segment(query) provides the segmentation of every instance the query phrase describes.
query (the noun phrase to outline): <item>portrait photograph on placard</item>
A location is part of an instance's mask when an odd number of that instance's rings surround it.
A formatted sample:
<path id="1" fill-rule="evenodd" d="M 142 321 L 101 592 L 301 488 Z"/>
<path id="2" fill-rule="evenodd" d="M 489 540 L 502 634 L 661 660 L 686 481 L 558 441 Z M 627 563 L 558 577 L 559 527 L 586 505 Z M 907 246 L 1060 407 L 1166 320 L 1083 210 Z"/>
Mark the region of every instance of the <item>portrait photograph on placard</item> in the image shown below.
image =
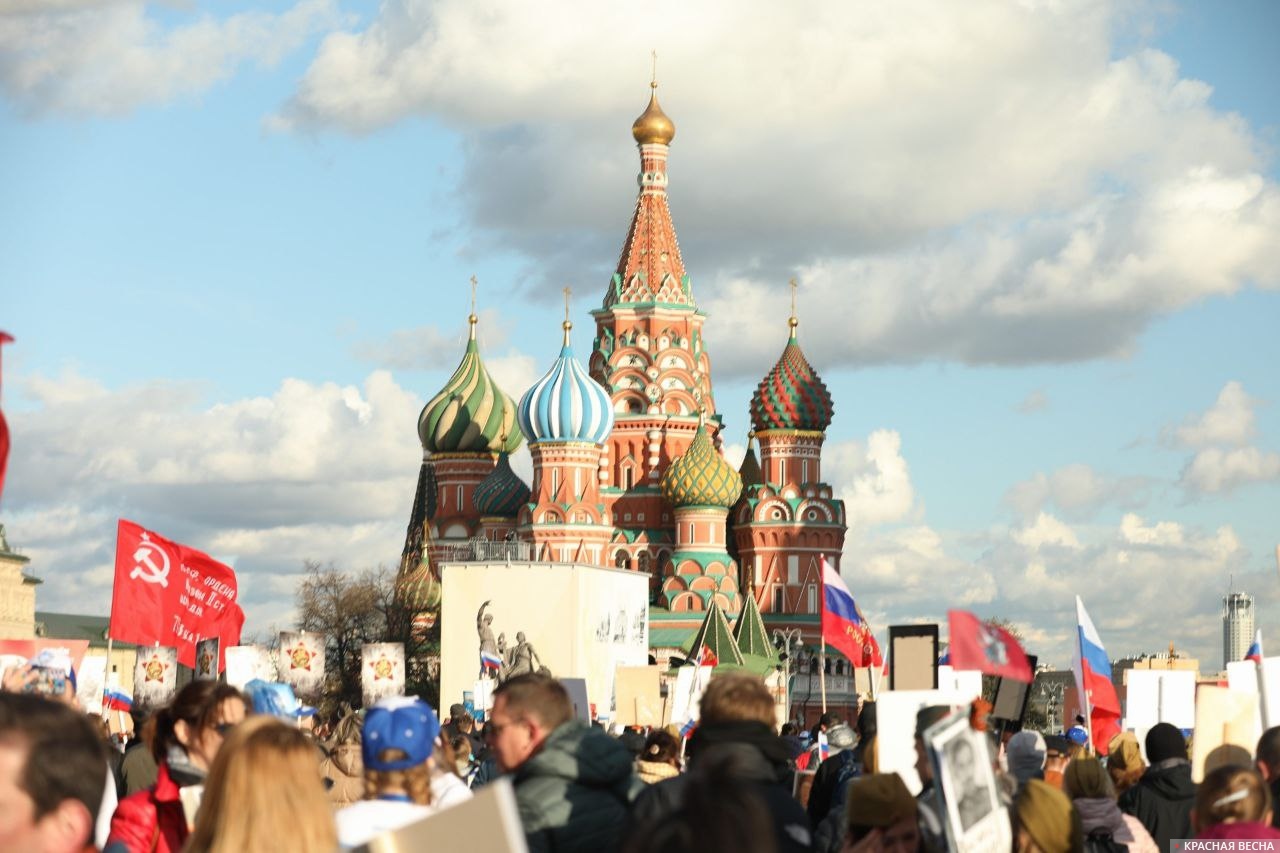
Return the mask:
<path id="1" fill-rule="evenodd" d="M 365 708 L 369 707 L 383 697 L 404 695 L 405 675 L 404 646 L 399 643 L 377 643 L 363 645 L 361 670 L 363 702 Z"/>
<path id="2" fill-rule="evenodd" d="M 195 679 L 200 680 L 217 680 L 219 673 L 218 663 L 219 657 L 219 638 L 211 637 L 199 641 L 196 645 L 196 654 Z"/>
<path id="3" fill-rule="evenodd" d="M 963 853 L 1009 848 L 1011 842 L 1008 818 L 1000 804 L 998 783 L 992 767 L 991 752 L 986 740 L 987 735 L 971 727 L 968 714 L 962 711 L 945 719 L 926 731 L 924 737 L 929 749 L 946 809 L 947 834 L 952 848 Z"/>
<path id="4" fill-rule="evenodd" d="M 314 701 L 323 690 L 326 660 L 325 651 L 325 635 L 319 633 L 282 631 L 280 635 L 278 666 L 280 681 L 291 685 L 296 695 L 308 701 Z"/>
<path id="5" fill-rule="evenodd" d="M 138 648 L 134 679 L 134 709 L 151 713 L 167 705 L 175 695 L 178 662 L 176 647 Z"/>

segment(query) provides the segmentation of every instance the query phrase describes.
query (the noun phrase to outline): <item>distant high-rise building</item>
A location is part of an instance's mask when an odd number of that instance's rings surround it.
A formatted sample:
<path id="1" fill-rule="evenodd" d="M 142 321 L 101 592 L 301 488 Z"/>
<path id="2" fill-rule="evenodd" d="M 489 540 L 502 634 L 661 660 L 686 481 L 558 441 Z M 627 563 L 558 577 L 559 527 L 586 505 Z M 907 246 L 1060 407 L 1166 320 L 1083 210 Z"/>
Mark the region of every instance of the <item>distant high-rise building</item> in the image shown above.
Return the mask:
<path id="1" fill-rule="evenodd" d="M 1255 631 L 1254 600 L 1252 596 L 1243 592 L 1231 592 L 1223 600 L 1223 664 L 1224 670 L 1229 662 L 1243 660 L 1253 639 Z"/>

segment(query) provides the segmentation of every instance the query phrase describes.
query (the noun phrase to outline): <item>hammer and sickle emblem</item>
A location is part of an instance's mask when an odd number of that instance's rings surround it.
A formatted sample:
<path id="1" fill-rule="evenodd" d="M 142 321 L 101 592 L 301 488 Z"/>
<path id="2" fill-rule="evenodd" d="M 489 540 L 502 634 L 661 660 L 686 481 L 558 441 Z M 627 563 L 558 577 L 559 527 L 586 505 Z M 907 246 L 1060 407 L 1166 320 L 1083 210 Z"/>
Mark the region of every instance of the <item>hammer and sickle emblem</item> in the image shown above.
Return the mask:
<path id="1" fill-rule="evenodd" d="M 130 574 L 130 579 L 139 579 L 146 583 L 159 585 L 167 589 L 170 569 L 170 561 L 166 552 L 151 542 L 145 540 L 134 554 L 135 565 Z M 162 565 L 157 565 L 153 558 L 153 552 L 161 557 Z"/>

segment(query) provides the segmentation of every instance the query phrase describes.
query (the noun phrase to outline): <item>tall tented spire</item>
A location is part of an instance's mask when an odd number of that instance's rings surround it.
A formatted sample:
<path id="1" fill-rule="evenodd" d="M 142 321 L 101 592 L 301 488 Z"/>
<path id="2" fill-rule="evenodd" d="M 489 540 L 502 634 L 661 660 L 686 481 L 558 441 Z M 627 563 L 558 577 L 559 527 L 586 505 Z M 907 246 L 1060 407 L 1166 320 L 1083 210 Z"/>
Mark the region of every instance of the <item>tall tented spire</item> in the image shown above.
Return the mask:
<path id="1" fill-rule="evenodd" d="M 742 654 L 763 657 L 777 657 L 777 651 L 769 641 L 767 632 L 754 595 L 744 595 L 745 601 L 740 615 L 734 624 L 733 637 Z"/>
<path id="2" fill-rule="evenodd" d="M 703 646 L 709 647 L 715 655 L 719 664 L 734 664 L 738 666 L 744 665 L 744 660 L 723 612 L 713 598 L 709 603 L 706 615 L 702 624 L 695 635 L 688 650 L 690 660 L 697 660 Z"/>
<path id="3" fill-rule="evenodd" d="M 658 105 L 655 80 L 652 84 L 653 94 L 646 110 L 633 124 L 632 132 L 640 150 L 641 168 L 638 178 L 640 190 L 633 219 L 603 306 L 607 309 L 619 304 L 661 304 L 694 306 L 667 199 L 667 159 L 670 143 L 675 133 L 675 126 Z"/>

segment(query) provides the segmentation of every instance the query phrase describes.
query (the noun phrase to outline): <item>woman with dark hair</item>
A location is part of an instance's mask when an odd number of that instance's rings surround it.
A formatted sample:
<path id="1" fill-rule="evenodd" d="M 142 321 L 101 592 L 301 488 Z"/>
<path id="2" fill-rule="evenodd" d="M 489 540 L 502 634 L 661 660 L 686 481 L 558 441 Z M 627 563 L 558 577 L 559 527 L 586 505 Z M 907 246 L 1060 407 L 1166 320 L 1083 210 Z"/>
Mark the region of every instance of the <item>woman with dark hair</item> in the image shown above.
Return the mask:
<path id="1" fill-rule="evenodd" d="M 680 745 L 675 736 L 662 729 L 657 729 L 650 733 L 636 762 L 636 773 L 643 782 L 652 784 L 680 774 Z"/>
<path id="2" fill-rule="evenodd" d="M 246 704 L 241 693 L 233 687 L 213 681 L 194 681 L 180 691 L 169 706 L 155 714 L 155 729 L 150 746 L 158 766 L 157 783 L 122 800 L 113 817 L 105 853 L 179 853 L 190 833 L 180 794 L 181 788 L 202 784 L 226 736 L 233 727 L 246 717 Z"/>

